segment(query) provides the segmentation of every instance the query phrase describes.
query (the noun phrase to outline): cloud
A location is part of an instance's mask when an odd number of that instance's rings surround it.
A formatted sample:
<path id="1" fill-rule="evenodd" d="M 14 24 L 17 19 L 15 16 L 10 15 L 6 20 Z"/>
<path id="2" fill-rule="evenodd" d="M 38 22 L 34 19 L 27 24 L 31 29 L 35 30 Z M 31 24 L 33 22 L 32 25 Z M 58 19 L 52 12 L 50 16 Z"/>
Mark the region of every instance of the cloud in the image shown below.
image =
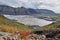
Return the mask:
<path id="1" fill-rule="evenodd" d="M 23 6 L 27 8 L 32 8 L 45 9 L 49 9 L 54 11 L 60 13 L 60 0 L 0 0 L 1 5 L 2 4 L 4 4 L 14 7 L 19 7 Z"/>

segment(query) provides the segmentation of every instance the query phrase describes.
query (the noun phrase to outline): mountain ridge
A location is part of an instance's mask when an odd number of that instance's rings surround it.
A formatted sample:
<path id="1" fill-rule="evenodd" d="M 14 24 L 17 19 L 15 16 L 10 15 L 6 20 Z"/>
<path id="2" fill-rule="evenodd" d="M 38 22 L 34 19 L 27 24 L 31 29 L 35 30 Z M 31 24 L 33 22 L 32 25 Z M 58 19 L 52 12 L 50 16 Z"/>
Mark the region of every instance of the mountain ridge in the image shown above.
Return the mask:
<path id="1" fill-rule="evenodd" d="M 51 10 L 45 9 L 37 9 L 27 8 L 21 7 L 15 8 L 5 5 L 0 5 L 0 13 L 3 14 L 1 13 L 8 15 L 25 15 L 38 14 L 43 14 L 41 13 L 46 14 L 54 14 L 56 13 Z"/>

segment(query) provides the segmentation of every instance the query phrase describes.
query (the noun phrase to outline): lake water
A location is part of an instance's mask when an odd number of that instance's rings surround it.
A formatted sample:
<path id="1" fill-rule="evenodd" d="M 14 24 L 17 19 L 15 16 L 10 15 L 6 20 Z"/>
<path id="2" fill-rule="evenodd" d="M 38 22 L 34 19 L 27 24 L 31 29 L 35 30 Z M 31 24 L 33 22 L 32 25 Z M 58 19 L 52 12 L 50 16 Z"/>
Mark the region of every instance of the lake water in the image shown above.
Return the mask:
<path id="1" fill-rule="evenodd" d="M 10 19 L 12 19 L 17 20 L 17 21 L 26 25 L 35 25 L 44 26 L 52 23 L 52 21 L 48 21 L 43 19 L 39 19 L 32 16 L 26 15 L 3 15 L 6 17 Z"/>

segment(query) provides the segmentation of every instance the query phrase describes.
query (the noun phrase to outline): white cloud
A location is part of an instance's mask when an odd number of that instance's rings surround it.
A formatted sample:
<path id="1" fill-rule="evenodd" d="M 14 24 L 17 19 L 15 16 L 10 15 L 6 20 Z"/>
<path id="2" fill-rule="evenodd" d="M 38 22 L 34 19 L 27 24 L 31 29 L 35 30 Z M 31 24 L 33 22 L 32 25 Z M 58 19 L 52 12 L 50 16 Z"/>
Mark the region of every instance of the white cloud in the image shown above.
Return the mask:
<path id="1" fill-rule="evenodd" d="M 60 0 L 0 0 L 1 5 L 2 4 L 6 4 L 14 7 L 19 7 L 23 6 L 29 8 L 36 8 L 43 9 L 41 8 L 48 9 L 52 10 L 56 12 L 60 12 Z"/>

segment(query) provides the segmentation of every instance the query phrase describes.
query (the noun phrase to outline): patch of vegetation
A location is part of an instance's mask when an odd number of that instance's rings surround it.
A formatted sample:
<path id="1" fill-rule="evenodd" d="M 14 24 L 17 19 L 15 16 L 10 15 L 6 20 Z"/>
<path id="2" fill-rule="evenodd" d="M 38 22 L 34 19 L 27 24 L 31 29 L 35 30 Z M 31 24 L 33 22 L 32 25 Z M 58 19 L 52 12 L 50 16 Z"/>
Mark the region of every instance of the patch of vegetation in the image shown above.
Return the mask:
<path id="1" fill-rule="evenodd" d="M 13 20 L 11 20 L 7 18 L 2 15 L 0 15 L 0 31 L 9 32 L 13 32 L 22 30 L 31 31 L 32 29 L 32 28 L 21 23 L 19 23 Z"/>
<path id="2" fill-rule="evenodd" d="M 40 28 L 43 30 L 47 30 L 56 29 L 60 29 L 60 22 L 57 22 L 53 23 L 49 25 L 42 27 Z"/>
<path id="3" fill-rule="evenodd" d="M 60 19 L 60 16 L 51 16 L 51 18 L 55 18 Z"/>

